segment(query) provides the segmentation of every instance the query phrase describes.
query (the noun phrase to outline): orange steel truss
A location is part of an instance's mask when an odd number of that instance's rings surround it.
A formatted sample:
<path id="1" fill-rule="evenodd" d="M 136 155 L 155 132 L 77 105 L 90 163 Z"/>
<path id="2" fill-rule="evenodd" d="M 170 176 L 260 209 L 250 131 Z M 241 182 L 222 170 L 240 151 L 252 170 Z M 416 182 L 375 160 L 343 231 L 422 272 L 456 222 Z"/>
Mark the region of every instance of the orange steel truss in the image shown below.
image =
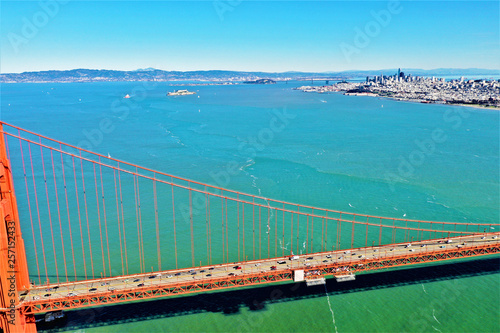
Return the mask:
<path id="1" fill-rule="evenodd" d="M 282 269 L 278 270 L 260 273 L 253 273 L 230 277 L 209 279 L 202 281 L 193 281 L 170 284 L 163 286 L 146 286 L 118 292 L 110 291 L 83 296 L 77 296 L 46 300 L 28 301 L 22 303 L 20 311 L 26 315 L 58 310 L 66 310 L 125 302 L 137 301 L 178 295 L 240 287 L 293 280 L 294 269 Z M 444 250 L 418 254 L 401 255 L 392 257 L 366 260 L 362 261 L 350 261 L 309 267 L 304 269 L 306 277 L 314 275 L 313 277 L 338 275 L 384 269 L 423 263 L 437 262 L 446 260 L 459 259 L 500 253 L 500 244 L 493 244 L 464 249 L 458 248 Z"/>
<path id="2" fill-rule="evenodd" d="M 22 312 L 19 304 L 18 291 L 28 289 L 29 287 L 29 278 L 24 244 L 20 227 L 17 206 L 10 165 L 7 155 L 3 132 L 2 124 L 0 122 L 0 158 L 0 308 L 0 324 L 4 332 L 36 332 L 36 328 L 33 315 Z"/>

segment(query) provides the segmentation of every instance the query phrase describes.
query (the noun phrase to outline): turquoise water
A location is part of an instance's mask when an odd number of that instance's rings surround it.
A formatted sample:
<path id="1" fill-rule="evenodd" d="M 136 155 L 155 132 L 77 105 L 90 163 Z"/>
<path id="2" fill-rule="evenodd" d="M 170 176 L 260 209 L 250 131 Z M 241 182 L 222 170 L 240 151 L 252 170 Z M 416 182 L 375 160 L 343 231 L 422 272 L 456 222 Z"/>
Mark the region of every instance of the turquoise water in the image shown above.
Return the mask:
<path id="1" fill-rule="evenodd" d="M 199 92 L 196 96 L 165 98 L 165 92 L 184 88 L 164 83 L 94 83 L 86 84 L 2 84 L 1 120 L 106 155 L 195 180 L 272 198 L 344 211 L 413 219 L 494 223 L 499 221 L 499 116 L 498 111 L 391 101 L 378 98 L 304 93 L 290 89 L 300 83 L 268 85 L 188 87 Z M 500 288 L 498 270 L 486 274 L 468 276 L 349 292 L 335 293 L 336 284 L 328 284 L 329 297 L 323 291 L 313 298 L 304 297 L 277 302 L 268 300 L 260 311 L 244 305 L 234 313 L 202 311 L 93 328 L 85 327 L 85 331 L 238 331 L 434 331 L 451 332 L 498 331 Z M 102 121 L 107 121 L 112 129 L 96 135 Z M 25 220 L 22 225 L 25 235 L 29 228 Z M 133 97 L 129 100 L 122 99 L 125 93 Z M 292 285 L 284 285 L 278 288 L 290 289 Z"/>

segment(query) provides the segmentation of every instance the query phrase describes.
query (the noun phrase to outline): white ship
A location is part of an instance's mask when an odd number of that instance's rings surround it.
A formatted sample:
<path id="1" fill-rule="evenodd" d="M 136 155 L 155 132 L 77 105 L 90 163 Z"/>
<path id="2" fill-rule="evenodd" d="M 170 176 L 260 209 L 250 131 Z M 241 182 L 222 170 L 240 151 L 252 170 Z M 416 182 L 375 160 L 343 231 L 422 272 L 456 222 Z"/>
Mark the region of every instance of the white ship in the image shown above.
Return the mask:
<path id="1" fill-rule="evenodd" d="M 196 94 L 196 92 L 192 92 L 187 90 L 175 90 L 177 91 L 167 93 L 167 96 L 174 96 L 189 95 Z"/>

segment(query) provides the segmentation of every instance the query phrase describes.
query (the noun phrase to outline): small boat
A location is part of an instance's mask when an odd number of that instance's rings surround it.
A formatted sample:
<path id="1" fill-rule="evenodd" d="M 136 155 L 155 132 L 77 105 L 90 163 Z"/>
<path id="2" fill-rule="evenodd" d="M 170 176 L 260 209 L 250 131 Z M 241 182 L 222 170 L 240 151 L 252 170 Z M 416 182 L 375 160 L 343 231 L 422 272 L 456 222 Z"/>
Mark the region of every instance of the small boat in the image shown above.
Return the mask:
<path id="1" fill-rule="evenodd" d="M 127 99 L 131 98 L 129 94 L 127 94 L 123 97 L 126 99 Z"/>
<path id="2" fill-rule="evenodd" d="M 176 91 L 167 93 L 167 96 L 174 96 L 191 95 L 196 94 L 196 92 L 192 92 L 187 90 L 174 90 Z"/>

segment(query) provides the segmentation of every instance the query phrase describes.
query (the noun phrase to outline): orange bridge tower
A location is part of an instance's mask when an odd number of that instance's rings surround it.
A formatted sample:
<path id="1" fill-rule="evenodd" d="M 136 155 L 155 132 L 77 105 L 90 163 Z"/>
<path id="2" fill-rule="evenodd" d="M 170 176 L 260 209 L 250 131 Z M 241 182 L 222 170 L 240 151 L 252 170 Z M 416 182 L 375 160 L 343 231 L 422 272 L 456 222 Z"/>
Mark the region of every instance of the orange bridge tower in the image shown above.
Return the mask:
<path id="1" fill-rule="evenodd" d="M 35 320 L 33 315 L 24 315 L 19 305 L 19 291 L 28 290 L 30 285 L 25 249 L 21 231 L 16 199 L 14 191 L 12 174 L 9 160 L 7 156 L 3 128 L 0 122 L 0 323 L 1 331 L 6 333 L 15 332 L 36 332 Z"/>

